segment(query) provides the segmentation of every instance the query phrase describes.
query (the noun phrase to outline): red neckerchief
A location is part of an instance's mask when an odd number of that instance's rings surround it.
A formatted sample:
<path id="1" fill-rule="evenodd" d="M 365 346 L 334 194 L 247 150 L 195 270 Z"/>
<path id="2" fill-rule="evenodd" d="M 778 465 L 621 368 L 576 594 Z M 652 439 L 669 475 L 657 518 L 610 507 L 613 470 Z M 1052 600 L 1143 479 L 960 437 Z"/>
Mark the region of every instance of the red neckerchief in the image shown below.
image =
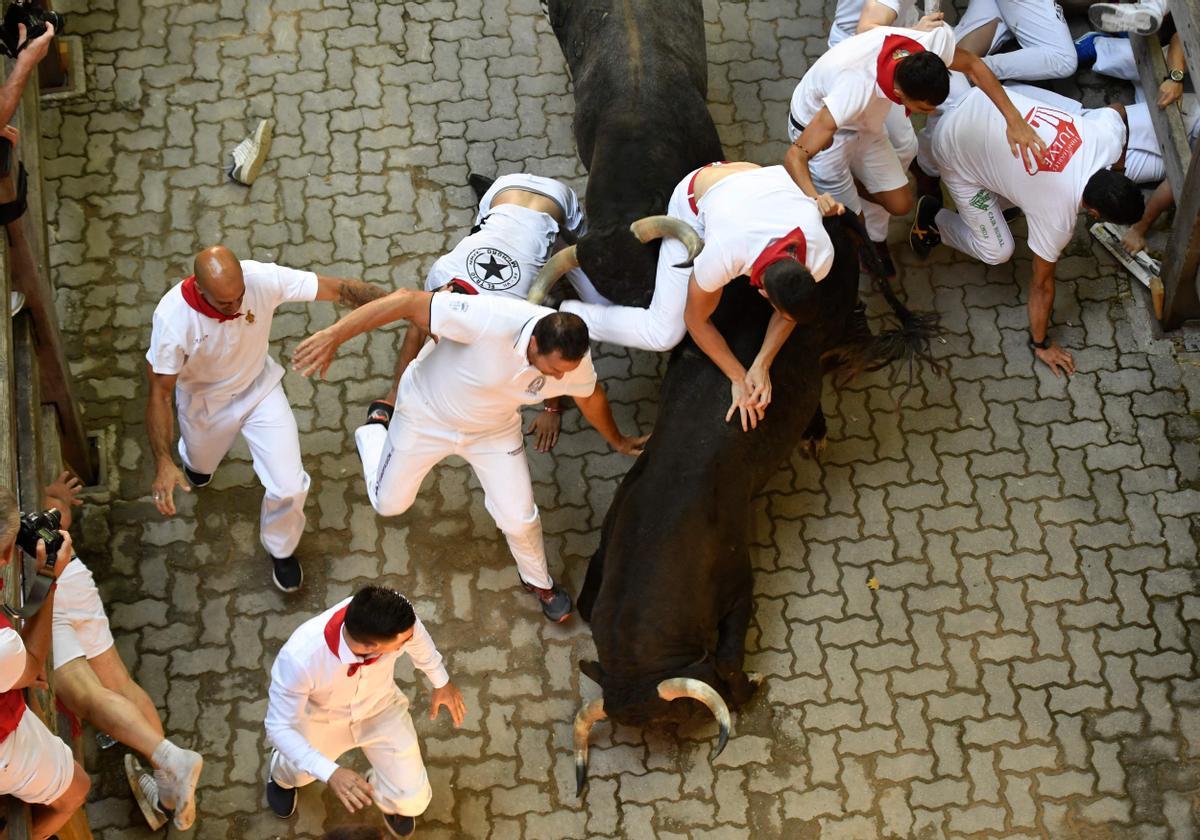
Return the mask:
<path id="1" fill-rule="evenodd" d="M 471 295 L 477 295 L 480 291 L 467 282 L 459 278 L 453 278 L 449 283 L 450 292 Z"/>
<path id="2" fill-rule="evenodd" d="M 785 259 L 791 260 L 804 264 L 806 259 L 806 239 L 801 228 L 797 227 L 784 236 L 775 241 L 762 251 L 751 267 L 750 274 L 750 285 L 756 288 L 763 289 L 762 275 L 768 266 L 778 261 Z"/>
<path id="3" fill-rule="evenodd" d="M 902 101 L 896 96 L 894 78 L 897 67 L 901 60 L 912 54 L 925 51 L 923 46 L 916 41 L 906 36 L 897 34 L 890 34 L 886 36 L 877 59 L 877 84 L 888 99 L 900 105 Z M 910 112 L 906 108 L 906 116 Z"/>
<path id="4" fill-rule="evenodd" d="M 2 742 L 17 729 L 25 711 L 26 705 L 23 690 L 14 688 L 0 694 L 0 742 Z M 12 624 L 4 615 L 0 613 L 0 629 L 14 629 Z"/>
<path id="5" fill-rule="evenodd" d="M 183 281 L 181 292 L 186 303 L 194 310 L 207 317 L 223 322 L 230 321 L 242 316 L 240 312 L 234 315 L 226 315 L 211 305 L 203 296 L 194 274 Z"/>
<path id="6" fill-rule="evenodd" d="M 326 625 L 324 635 L 327 645 L 334 656 L 340 660 L 339 647 L 342 636 L 342 632 L 347 605 L 333 613 Z M 348 666 L 347 676 L 352 678 L 360 667 L 372 664 L 379 659 L 379 655 L 366 658 L 361 663 L 353 663 Z"/>

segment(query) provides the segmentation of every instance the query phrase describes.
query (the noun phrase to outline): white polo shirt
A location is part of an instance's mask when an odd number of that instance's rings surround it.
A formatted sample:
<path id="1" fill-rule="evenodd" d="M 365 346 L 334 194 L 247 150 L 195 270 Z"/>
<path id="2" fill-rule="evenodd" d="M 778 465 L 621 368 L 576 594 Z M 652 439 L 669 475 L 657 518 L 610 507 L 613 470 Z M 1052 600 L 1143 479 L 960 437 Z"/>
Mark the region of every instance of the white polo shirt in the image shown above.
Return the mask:
<path id="1" fill-rule="evenodd" d="M 831 47 L 856 34 L 865 4 L 864 0 L 838 0 L 827 45 Z M 879 4 L 892 10 L 896 15 L 893 25 L 900 27 L 907 27 L 916 22 L 918 18 L 916 11 L 916 0 L 875 0 Z"/>
<path id="2" fill-rule="evenodd" d="M 791 102 L 791 116 L 800 126 L 807 126 L 824 106 L 828 109 L 839 129 L 881 133 L 888 113 L 894 103 L 879 86 L 877 79 L 878 61 L 888 35 L 899 35 L 914 40 L 926 50 L 940 56 L 948 68 L 952 62 L 956 45 L 953 30 L 944 24 L 931 31 L 922 31 L 892 27 L 878 27 L 846 39 L 822 54 L 804 75 L 794 92 Z"/>
<path id="3" fill-rule="evenodd" d="M 556 396 L 591 397 L 598 383 L 589 350 L 576 368 L 559 379 L 547 376 L 528 363 L 527 352 L 535 323 L 556 310 L 497 295 L 472 296 L 445 293 L 432 296 L 430 319 L 431 333 L 441 340 L 424 351 L 404 373 L 401 387 L 421 400 L 437 419 L 461 433 L 495 432 L 519 422 L 518 407 Z"/>
<path id="4" fill-rule="evenodd" d="M 183 298 L 180 282 L 165 294 L 154 311 L 151 341 L 146 358 L 156 374 L 178 375 L 177 389 L 194 396 L 228 398 L 245 394 L 252 389 L 265 395 L 283 376 L 283 369 L 268 353 L 273 314 L 276 307 L 285 302 L 312 301 L 317 297 L 317 274 L 249 260 L 241 260 L 245 291 L 240 317 L 223 322 L 197 312 Z"/>
<path id="5" fill-rule="evenodd" d="M 933 135 L 933 153 L 946 179 L 993 192 L 1022 209 L 1028 220 L 1028 244 L 1035 254 L 1054 263 L 1073 236 L 1086 183 L 1097 170 L 1113 165 L 1119 158 L 1127 135 L 1120 114 L 1107 107 L 1075 115 L 1009 90 L 1008 96 L 1016 108 L 1050 148 L 1047 163 L 1030 172 L 1021 158 L 1013 156 L 1008 145 L 1005 119 L 981 90 L 975 88 L 938 122 Z"/>
<path id="6" fill-rule="evenodd" d="M 457 277 L 480 292 L 496 292 L 524 300 L 538 272 L 548 259 L 559 231 L 559 225 L 549 214 L 511 204 L 504 204 L 490 210 L 482 220 L 480 229 L 461 240 L 454 249 L 437 260 L 428 273 L 425 284 L 426 291 L 434 291 Z"/>
<path id="7" fill-rule="evenodd" d="M 834 251 L 815 201 L 804 195 L 781 165 L 749 170 L 726 176 L 708 188 L 696 204 L 705 238 L 704 248 L 694 262 L 693 270 L 698 286 L 708 292 L 716 292 L 738 276 L 749 275 L 752 265 L 766 248 L 798 227 L 803 231 L 806 241 L 806 265 L 817 281 L 826 277 L 832 265 Z"/>
<path id="8" fill-rule="evenodd" d="M 7 739 L 25 713 L 25 702 L 23 693 L 13 688 L 24 672 L 27 659 L 26 650 L 21 637 L 5 617 L 0 616 L 0 743 Z"/>
<path id="9" fill-rule="evenodd" d="M 408 655 L 416 668 L 424 672 L 435 689 L 450 682 L 441 654 L 420 619 L 416 620 L 412 638 L 397 651 L 385 654 L 368 665 L 348 648 L 342 635 L 338 633 L 338 655 L 334 655 L 326 639 L 325 631 L 335 613 L 348 605 L 351 599 L 347 598 L 299 626 L 281 649 L 272 668 L 265 724 L 269 740 L 287 759 L 303 771 L 325 782 L 339 766 L 318 751 L 303 734 L 305 725 L 350 725 L 373 717 L 403 698 L 395 679 L 395 665 L 401 655 Z M 352 676 L 348 672 L 353 665 L 359 665 Z"/>

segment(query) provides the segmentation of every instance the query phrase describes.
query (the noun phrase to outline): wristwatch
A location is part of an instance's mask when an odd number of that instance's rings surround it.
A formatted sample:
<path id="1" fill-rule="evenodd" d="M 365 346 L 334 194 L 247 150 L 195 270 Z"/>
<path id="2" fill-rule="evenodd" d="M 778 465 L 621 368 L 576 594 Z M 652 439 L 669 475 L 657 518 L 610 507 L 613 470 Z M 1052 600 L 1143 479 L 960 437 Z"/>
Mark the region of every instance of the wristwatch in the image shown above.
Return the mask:
<path id="1" fill-rule="evenodd" d="M 1170 69 L 1164 81 L 1171 81 L 1177 83 L 1182 83 L 1186 74 L 1184 70 L 1178 69 Z"/>
<path id="2" fill-rule="evenodd" d="M 1033 348 L 1045 350 L 1050 348 L 1051 344 L 1051 339 L 1048 332 L 1041 341 L 1037 341 L 1032 338 L 1032 334 L 1030 334 L 1029 341 L 1030 348 Z"/>

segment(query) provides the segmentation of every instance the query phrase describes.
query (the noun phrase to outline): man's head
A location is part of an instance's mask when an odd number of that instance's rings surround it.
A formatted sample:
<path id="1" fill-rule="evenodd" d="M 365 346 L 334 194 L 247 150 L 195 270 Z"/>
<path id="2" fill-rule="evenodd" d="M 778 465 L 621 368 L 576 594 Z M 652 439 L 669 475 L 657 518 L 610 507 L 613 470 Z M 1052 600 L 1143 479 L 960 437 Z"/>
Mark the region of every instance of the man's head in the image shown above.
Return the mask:
<path id="1" fill-rule="evenodd" d="M 778 312 L 799 325 L 810 324 L 815 318 L 818 307 L 818 294 L 817 283 L 806 265 L 793 259 L 782 258 L 767 265 L 762 273 L 762 288 L 760 292 Z"/>
<path id="2" fill-rule="evenodd" d="M 212 306 L 225 315 L 233 316 L 237 314 L 241 306 L 245 291 L 244 277 L 238 260 L 230 250 L 223 246 L 211 246 L 198 253 L 194 261 L 194 273 L 202 294 Z"/>
<path id="3" fill-rule="evenodd" d="M 1145 208 L 1144 197 L 1139 187 L 1124 174 L 1108 169 L 1101 169 L 1092 175 L 1086 184 L 1082 195 L 1083 207 L 1090 217 L 1123 225 L 1132 225 L 1142 218 Z"/>
<path id="4" fill-rule="evenodd" d="M 571 313 L 555 312 L 540 319 L 534 326 L 527 353 L 528 362 L 545 375 L 557 379 L 576 369 L 590 348 L 587 326 L 581 318 Z"/>
<path id="5" fill-rule="evenodd" d="M 944 102 L 948 95 L 950 78 L 948 69 L 939 55 L 926 51 L 921 51 L 909 55 L 900 60 L 896 67 L 894 78 L 894 91 L 903 106 L 913 113 L 932 113 Z"/>
<path id="6" fill-rule="evenodd" d="M 391 588 L 369 585 L 358 591 L 348 605 L 343 626 L 348 647 L 358 656 L 374 656 L 395 651 L 411 638 L 416 619 L 412 605 L 404 595 Z"/>
<path id="7" fill-rule="evenodd" d="M 8 488 L 0 487 L 0 567 L 7 565 L 12 559 L 20 524 L 18 503 L 14 494 Z"/>

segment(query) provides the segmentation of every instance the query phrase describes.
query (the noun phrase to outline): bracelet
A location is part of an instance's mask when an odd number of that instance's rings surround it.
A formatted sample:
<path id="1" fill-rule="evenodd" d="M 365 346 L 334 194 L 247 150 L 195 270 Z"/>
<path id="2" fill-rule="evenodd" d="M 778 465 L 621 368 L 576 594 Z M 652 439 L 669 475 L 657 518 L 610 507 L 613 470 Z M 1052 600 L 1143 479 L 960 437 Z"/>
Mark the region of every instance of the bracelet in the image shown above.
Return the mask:
<path id="1" fill-rule="evenodd" d="M 554 414 L 561 414 L 563 409 L 559 408 L 553 407 L 547 405 L 543 407 L 543 411 Z"/>
<path id="2" fill-rule="evenodd" d="M 1050 348 L 1051 344 L 1051 339 L 1048 332 L 1040 342 L 1033 339 L 1030 333 L 1029 346 L 1032 348 L 1041 349 L 1045 350 Z"/>

